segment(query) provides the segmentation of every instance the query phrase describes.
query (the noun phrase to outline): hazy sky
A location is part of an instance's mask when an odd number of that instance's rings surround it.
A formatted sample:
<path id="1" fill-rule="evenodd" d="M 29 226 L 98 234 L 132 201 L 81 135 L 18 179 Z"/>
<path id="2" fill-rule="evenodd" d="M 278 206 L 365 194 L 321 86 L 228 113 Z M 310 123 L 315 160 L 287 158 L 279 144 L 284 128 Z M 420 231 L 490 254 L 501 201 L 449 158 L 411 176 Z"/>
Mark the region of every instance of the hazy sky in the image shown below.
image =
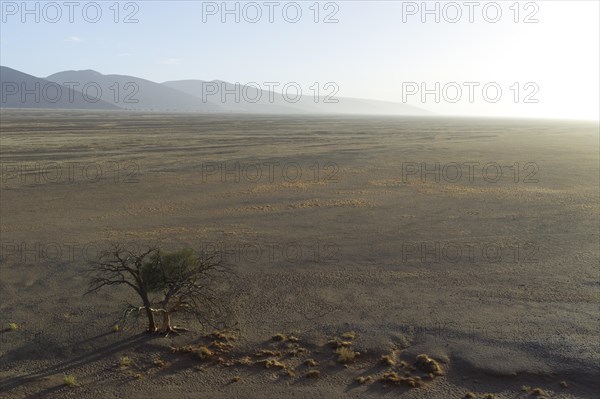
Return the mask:
<path id="1" fill-rule="evenodd" d="M 436 112 L 455 115 L 519 116 L 598 119 L 600 106 L 599 97 L 599 11 L 598 1 L 576 1 L 498 2 L 427 2 L 427 9 L 439 9 L 439 22 L 435 21 L 436 13 L 423 15 L 422 2 L 382 2 L 368 1 L 306 2 L 228 2 L 226 7 L 240 12 L 223 15 L 223 2 L 163 1 L 107 2 L 76 2 L 72 9 L 59 0 L 51 7 L 45 2 L 28 2 L 27 7 L 34 12 L 25 15 L 21 2 L 2 1 L 1 64 L 40 77 L 62 70 L 93 69 L 105 74 L 133 75 L 159 82 L 184 79 L 223 80 L 242 83 L 297 82 L 308 95 L 315 81 L 322 87 L 329 81 L 339 86 L 338 97 L 360 97 L 410 103 Z M 422 87 L 435 91 L 439 81 L 439 103 L 432 93 L 423 99 L 420 94 Z M 96 18 L 96 3 L 103 13 Z M 487 101 L 482 91 L 487 83 Z M 256 23 L 257 9 L 263 14 Z M 129 14 L 131 23 L 123 23 Z M 37 6 L 39 22 L 35 22 Z M 298 8 L 303 14 L 296 18 Z M 271 10 L 274 23 L 269 22 Z M 472 89 L 473 101 L 468 98 Z"/>

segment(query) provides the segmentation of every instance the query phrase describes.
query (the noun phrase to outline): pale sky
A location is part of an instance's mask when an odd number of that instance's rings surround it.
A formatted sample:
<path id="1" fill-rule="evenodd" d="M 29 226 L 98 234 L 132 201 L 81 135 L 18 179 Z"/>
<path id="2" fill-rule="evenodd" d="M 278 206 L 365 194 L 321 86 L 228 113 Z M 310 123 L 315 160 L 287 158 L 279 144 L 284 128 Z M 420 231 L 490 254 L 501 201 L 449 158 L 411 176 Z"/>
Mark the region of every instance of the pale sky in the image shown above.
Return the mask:
<path id="1" fill-rule="evenodd" d="M 1 1 L 2 19 L 0 37 L 1 64 L 41 77 L 63 70 L 93 69 L 105 74 L 133 75 L 159 82 L 184 79 L 223 80 L 236 83 L 297 82 L 307 91 L 316 81 L 320 86 L 333 81 L 339 88 L 338 97 L 359 97 L 409 103 L 438 113 L 452 115 L 599 119 L 599 88 L 600 10 L 598 1 L 522 1 L 476 2 L 472 9 L 464 2 L 427 2 L 427 8 L 439 8 L 439 24 L 432 13 L 422 22 L 422 2 L 374 1 L 300 2 L 277 1 L 273 7 L 264 2 L 227 2 L 230 9 L 238 9 L 239 22 L 234 21 L 236 14 L 222 15 L 222 2 L 180 1 L 152 1 L 120 2 L 116 8 L 114 1 L 98 2 L 103 13 L 94 24 L 96 6 L 85 1 L 77 2 L 71 23 L 68 8 L 58 1 L 61 16 L 42 2 L 30 2 L 26 5 L 34 13 L 24 14 L 20 1 Z M 437 81 L 440 86 L 440 102 L 431 94 L 422 99 L 420 93 L 422 86 L 435 91 Z M 490 101 L 495 95 L 496 86 L 503 91 L 497 103 L 485 101 L 481 88 L 487 84 Z M 473 102 L 469 102 L 469 87 L 464 82 L 473 82 Z M 461 87 L 462 95 L 456 103 L 449 102 L 457 96 L 456 87 Z M 263 16 L 254 24 L 256 10 L 260 10 Z M 122 22 L 130 14 L 132 24 Z M 336 23 L 323 23 L 327 16 Z M 502 13 L 493 24 L 498 8 Z M 268 22 L 271 9 L 274 23 Z M 295 18 L 298 7 L 303 15 Z M 469 10 L 475 21 L 469 23 Z M 410 96 L 409 89 L 420 90 Z M 527 98 L 538 103 L 524 103 Z M 457 9 L 463 16 L 457 19 Z"/>

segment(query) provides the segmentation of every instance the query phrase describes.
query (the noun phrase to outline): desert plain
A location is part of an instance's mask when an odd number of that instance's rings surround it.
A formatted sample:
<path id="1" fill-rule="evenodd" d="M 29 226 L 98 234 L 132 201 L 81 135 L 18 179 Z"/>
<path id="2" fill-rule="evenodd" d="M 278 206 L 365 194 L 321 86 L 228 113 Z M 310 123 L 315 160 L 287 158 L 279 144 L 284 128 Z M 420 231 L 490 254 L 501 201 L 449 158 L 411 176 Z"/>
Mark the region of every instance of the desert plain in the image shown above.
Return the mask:
<path id="1" fill-rule="evenodd" d="M 599 132 L 597 123 L 538 120 L 385 117 L 162 114 L 137 112 L 2 110 L 1 129 L 0 398 L 464 398 L 593 398 L 600 393 L 599 274 Z M 87 294 L 89 261 L 114 242 L 138 248 L 156 245 L 166 249 L 190 248 L 219 254 L 232 270 L 230 295 L 224 297 L 232 309 L 218 329 L 182 316 L 175 321 L 191 331 L 176 335 L 146 334 L 144 318 L 120 321 L 125 306 L 136 301 L 134 293 L 122 285 Z M 429 373 L 418 366 L 417 356 L 423 354 L 437 363 L 440 373 Z M 341 363 L 335 346 L 347 347 L 356 357 Z M 418 378 L 418 388 L 396 381 L 392 376 Z M 65 385 L 65 375 L 77 379 L 74 387 Z M 205 357 L 197 353 L 200 346 L 211 350 Z"/>

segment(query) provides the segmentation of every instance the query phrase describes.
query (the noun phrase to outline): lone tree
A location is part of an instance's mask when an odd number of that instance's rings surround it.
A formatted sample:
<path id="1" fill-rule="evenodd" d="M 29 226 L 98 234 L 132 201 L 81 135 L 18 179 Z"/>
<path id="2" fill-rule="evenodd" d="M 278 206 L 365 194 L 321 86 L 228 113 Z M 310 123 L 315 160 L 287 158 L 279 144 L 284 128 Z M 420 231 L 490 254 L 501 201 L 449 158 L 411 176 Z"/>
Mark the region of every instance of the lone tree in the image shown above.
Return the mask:
<path id="1" fill-rule="evenodd" d="M 158 331 L 156 320 L 158 314 L 162 314 L 162 331 L 167 334 L 185 329 L 172 325 L 172 316 L 176 313 L 191 313 L 202 323 L 213 324 L 226 314 L 227 307 L 221 296 L 225 281 L 224 276 L 230 272 L 221 262 L 217 254 L 210 256 L 201 256 L 191 249 L 184 249 L 173 252 L 164 252 L 154 247 L 145 251 L 136 253 L 116 244 L 112 249 L 101 254 L 97 261 L 92 262 L 91 267 L 92 276 L 88 292 L 96 292 L 104 287 L 116 285 L 130 286 L 138 295 L 142 306 L 131 306 L 126 310 L 124 318 L 134 311 L 144 311 L 148 320 L 148 331 L 153 333 Z"/>
<path id="2" fill-rule="evenodd" d="M 220 287 L 222 289 L 223 275 L 230 271 L 221 264 L 218 255 L 206 256 L 201 257 L 189 247 L 175 252 L 155 252 L 142 270 L 143 279 L 146 281 L 149 292 L 156 293 L 160 307 L 157 311 L 163 314 L 163 331 L 168 333 L 181 329 L 172 325 L 171 315 L 180 312 L 190 313 L 195 316 L 202 322 L 210 324 L 216 321 L 226 313 L 226 305 L 221 296 Z"/>

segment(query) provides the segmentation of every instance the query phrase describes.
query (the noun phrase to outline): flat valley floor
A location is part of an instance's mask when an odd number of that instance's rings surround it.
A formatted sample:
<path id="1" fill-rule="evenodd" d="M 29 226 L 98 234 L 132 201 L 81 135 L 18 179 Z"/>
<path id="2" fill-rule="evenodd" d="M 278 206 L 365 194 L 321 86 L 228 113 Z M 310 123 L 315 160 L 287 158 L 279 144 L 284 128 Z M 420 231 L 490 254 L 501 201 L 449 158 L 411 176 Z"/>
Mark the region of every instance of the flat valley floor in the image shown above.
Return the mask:
<path id="1" fill-rule="evenodd" d="M 1 147 L 0 398 L 340 398 L 344 397 L 461 398 L 471 391 L 476 397 L 519 398 L 597 398 L 600 387 L 599 280 L 599 132 L 597 123 L 544 121 L 441 118 L 310 117 L 27 111 L 1 110 Z M 137 300 L 125 286 L 86 295 L 88 261 L 115 241 L 140 248 L 154 244 L 166 249 L 189 247 L 207 252 L 218 251 L 234 272 L 229 300 L 233 312 L 223 322 L 232 335 L 223 346 L 208 335 L 214 330 L 191 319 L 175 319 L 192 332 L 167 337 L 144 334 L 144 319 L 132 319 L 117 332 L 112 330 L 127 304 Z M 418 354 L 427 354 L 442 367 L 443 376 L 420 375 L 413 365 Z M 359 355 L 349 364 L 339 364 L 329 341 L 337 337 Z M 392 373 L 422 377 L 423 386 L 415 388 L 380 379 Z M 217 355 L 202 360 L 182 347 L 210 346 Z M 75 376 L 77 387 L 64 386 L 64 375 Z M 279 333 L 298 339 L 274 341 L 270 338 Z M 396 364 L 382 364 L 384 355 L 391 356 Z M 267 367 L 264 356 L 280 364 Z"/>

